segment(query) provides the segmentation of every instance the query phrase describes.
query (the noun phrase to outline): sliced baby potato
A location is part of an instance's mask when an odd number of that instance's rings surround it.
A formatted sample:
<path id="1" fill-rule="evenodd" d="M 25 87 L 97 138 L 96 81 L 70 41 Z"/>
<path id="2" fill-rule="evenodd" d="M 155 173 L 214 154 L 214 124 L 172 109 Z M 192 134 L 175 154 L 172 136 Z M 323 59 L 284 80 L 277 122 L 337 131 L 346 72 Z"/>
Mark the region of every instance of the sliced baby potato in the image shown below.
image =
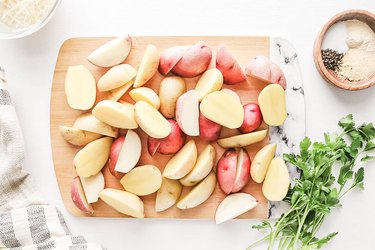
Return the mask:
<path id="1" fill-rule="evenodd" d="M 142 151 L 142 147 L 141 140 L 139 136 L 136 132 L 132 130 L 128 130 L 126 134 L 125 139 L 123 143 L 120 151 L 118 155 L 117 161 L 115 165 L 115 169 L 114 169 L 116 172 L 127 173 L 135 167 L 139 160 L 141 156 Z"/>
<path id="2" fill-rule="evenodd" d="M 71 198 L 74 204 L 78 209 L 87 214 L 89 214 L 89 215 L 94 213 L 94 211 L 90 203 L 88 202 L 82 186 L 80 177 L 78 176 L 74 178 L 71 184 L 71 188 L 70 190 L 71 194 Z"/>
<path id="3" fill-rule="evenodd" d="M 150 165 L 143 165 L 145 166 L 140 166 L 133 169 L 124 176 L 120 181 L 125 190 L 134 194 L 141 196 L 147 195 L 156 192 L 160 187 L 162 183 L 162 176 L 160 170 L 156 166 Z"/>
<path id="4" fill-rule="evenodd" d="M 159 89 L 160 107 L 160 112 L 167 118 L 171 118 L 175 117 L 176 107 L 176 103 L 178 99 L 182 94 L 186 92 L 186 85 L 184 79 L 180 77 L 175 76 L 171 76 L 165 78 L 161 81 Z"/>
<path id="5" fill-rule="evenodd" d="M 130 36 L 121 36 L 123 37 L 118 37 L 105 43 L 95 50 L 89 55 L 87 59 L 93 64 L 97 66 L 104 67 L 111 67 L 118 64 L 122 63 L 126 59 L 130 52 L 132 46 L 132 42 Z"/>
<path id="6" fill-rule="evenodd" d="M 221 147 L 226 148 L 244 147 L 261 141 L 266 138 L 267 134 L 267 130 L 262 130 L 253 132 L 250 133 L 237 135 L 225 138 L 219 139 L 217 142 Z"/>
<path id="7" fill-rule="evenodd" d="M 158 96 L 153 89 L 145 87 L 139 87 L 141 88 L 136 88 L 130 91 L 129 94 L 134 101 L 136 102 L 141 100 L 147 102 L 153 106 L 157 109 L 161 108 L 160 107 L 160 100 Z"/>
<path id="8" fill-rule="evenodd" d="M 202 180 L 209 174 L 213 167 L 216 154 L 215 148 L 211 145 L 209 143 L 199 155 L 195 164 L 195 165 L 191 171 L 184 178 L 180 179 L 181 184 L 185 186 L 192 186 L 196 184 Z"/>
<path id="9" fill-rule="evenodd" d="M 96 105 L 92 111 L 92 113 L 96 118 L 105 123 L 111 126 L 124 129 L 134 129 L 138 127 L 138 125 L 135 119 L 134 111 L 134 107 L 132 104 L 124 102 L 122 103 L 110 100 L 103 100 Z"/>
<path id="10" fill-rule="evenodd" d="M 168 136 L 171 132 L 171 128 L 170 124 L 167 119 L 164 118 L 157 109 L 148 103 L 144 101 L 139 101 L 134 105 L 135 111 L 135 118 L 137 122 L 144 132 L 150 136 L 156 138 L 164 138 Z"/>
<path id="11" fill-rule="evenodd" d="M 287 194 L 289 187 L 290 183 L 290 179 L 288 169 L 283 159 L 279 157 L 274 157 L 269 166 L 263 183 L 262 190 L 265 197 L 270 201 L 280 201 L 284 199 Z"/>
<path id="12" fill-rule="evenodd" d="M 285 93 L 284 89 L 278 84 L 270 84 L 265 87 L 260 93 L 258 97 L 258 103 L 264 120 L 268 125 L 273 126 L 279 126 L 284 123 L 287 116 L 286 106 Z"/>
<path id="13" fill-rule="evenodd" d="M 264 146 L 262 149 L 257 152 L 253 160 L 251 170 L 251 176 L 254 181 L 258 183 L 262 183 L 263 182 L 269 166 L 276 153 L 276 144 L 271 144 Z"/>
<path id="14" fill-rule="evenodd" d="M 76 154 L 73 161 L 76 168 L 77 174 L 81 177 L 87 177 L 98 174 L 103 167 L 106 163 L 109 157 L 110 149 L 112 141 L 112 138 L 108 137 L 104 137 L 89 143 Z"/>
<path id="15" fill-rule="evenodd" d="M 163 176 L 170 179 L 178 179 L 182 178 L 188 174 L 192 169 L 194 166 L 196 162 L 197 156 L 197 150 L 196 145 L 194 140 L 191 140 L 183 146 L 168 162 L 165 167 L 163 172 Z"/>
<path id="16" fill-rule="evenodd" d="M 102 200 L 115 210 L 126 215 L 131 216 L 137 218 L 144 218 L 144 205 L 142 201 L 139 197 L 134 194 L 121 190 L 114 189 L 110 188 L 105 188 L 107 189 L 102 190 L 99 194 L 100 199 Z"/>
<path id="17" fill-rule="evenodd" d="M 107 91 L 103 93 L 103 100 L 107 100 L 118 101 L 132 86 L 134 81 L 132 80 L 117 88 Z"/>
<path id="18" fill-rule="evenodd" d="M 103 136 L 100 134 L 82 130 L 77 128 L 60 125 L 59 130 L 64 139 L 65 140 L 69 143 L 78 146 L 83 146 Z"/>
<path id="19" fill-rule="evenodd" d="M 199 136 L 199 94 L 197 90 L 189 90 L 178 98 L 176 105 L 176 119 L 180 128 L 186 135 L 195 136 Z"/>
<path id="20" fill-rule="evenodd" d="M 179 181 L 175 180 L 171 180 L 167 178 L 163 177 L 162 182 L 162 184 L 160 188 L 157 192 L 155 204 L 155 211 L 158 212 L 164 211 L 171 207 L 176 203 L 180 196 L 182 191 L 182 187 Z"/>
<path id="21" fill-rule="evenodd" d="M 241 102 L 239 95 L 234 91 L 230 89 L 226 89 L 225 87 L 225 89 L 221 89 L 221 91 L 231 95 L 237 100 L 240 102 Z"/>
<path id="22" fill-rule="evenodd" d="M 100 171 L 98 174 L 85 178 L 84 177 L 80 178 L 85 195 L 89 204 L 94 203 L 98 201 L 100 191 L 104 190 L 105 184 L 104 177 L 102 173 Z"/>
<path id="23" fill-rule="evenodd" d="M 242 125 L 244 118 L 244 111 L 243 107 L 239 101 L 232 95 L 225 92 L 220 91 L 216 91 L 209 94 L 205 97 L 203 99 L 200 106 L 200 109 L 203 115 L 210 120 L 228 128 L 234 129 L 239 127 Z"/>
<path id="24" fill-rule="evenodd" d="M 107 136 L 112 137 L 117 137 L 118 133 L 118 129 L 114 128 L 107 124 L 99 120 L 94 116 L 90 113 L 84 113 L 79 116 L 76 120 L 73 125 L 74 128 L 76 128 L 94 133 L 96 133 Z"/>
<path id="25" fill-rule="evenodd" d="M 102 91 L 107 91 L 115 89 L 120 87 L 124 85 L 130 81 L 135 77 L 137 73 L 136 71 L 131 65 L 127 64 L 123 64 L 112 67 L 108 70 L 99 80 L 97 85 L 99 90 Z"/>
<path id="26" fill-rule="evenodd" d="M 211 171 L 209 175 L 202 181 L 196 186 L 185 196 L 178 201 L 177 206 L 180 209 L 187 209 L 195 207 L 201 204 L 209 198 L 213 192 L 216 186 L 216 175 Z"/>
<path id="27" fill-rule="evenodd" d="M 252 195 L 245 193 L 236 193 L 234 194 L 228 195 L 219 205 L 215 214 L 215 220 L 216 224 L 219 224 L 234 218 L 241 215 L 257 206 L 258 202 Z"/>
<path id="28" fill-rule="evenodd" d="M 81 110 L 88 110 L 94 105 L 96 97 L 96 86 L 95 79 L 91 73 L 87 68 L 82 65 L 78 65 L 74 66 L 70 66 L 67 71 L 65 81 L 65 93 L 67 97 L 67 101 L 70 107 L 74 109 Z"/>
<path id="29" fill-rule="evenodd" d="M 158 51 L 156 47 L 153 45 L 149 44 L 146 49 L 141 61 L 136 78 L 135 77 L 134 87 L 136 88 L 142 86 L 154 76 L 158 69 L 160 56 Z"/>
<path id="30" fill-rule="evenodd" d="M 204 72 L 198 81 L 195 88 L 199 93 L 199 101 L 202 101 L 203 98 L 210 93 L 216 91 L 220 90 L 223 84 L 223 76 L 221 72 L 217 69 L 215 67 Z"/>

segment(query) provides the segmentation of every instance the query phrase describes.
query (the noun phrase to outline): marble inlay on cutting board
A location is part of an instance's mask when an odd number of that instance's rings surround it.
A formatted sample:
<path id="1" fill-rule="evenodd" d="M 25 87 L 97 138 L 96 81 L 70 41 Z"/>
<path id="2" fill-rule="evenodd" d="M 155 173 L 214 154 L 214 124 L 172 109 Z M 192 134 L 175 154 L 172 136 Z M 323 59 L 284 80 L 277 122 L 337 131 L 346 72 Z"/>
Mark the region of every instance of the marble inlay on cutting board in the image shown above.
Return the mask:
<path id="1" fill-rule="evenodd" d="M 296 52 L 292 44 L 287 40 L 280 38 L 270 38 L 270 58 L 281 67 L 285 75 L 287 84 L 286 89 L 286 103 L 288 115 L 283 126 L 274 127 L 270 127 L 270 143 L 277 143 L 277 155 L 282 156 L 283 153 L 299 153 L 299 143 L 305 136 L 305 104 L 303 84 Z M 284 202 L 269 202 L 269 218 L 278 218 L 288 209 L 288 205 Z M 295 167 L 287 163 L 291 179 L 299 177 L 299 173 Z"/>

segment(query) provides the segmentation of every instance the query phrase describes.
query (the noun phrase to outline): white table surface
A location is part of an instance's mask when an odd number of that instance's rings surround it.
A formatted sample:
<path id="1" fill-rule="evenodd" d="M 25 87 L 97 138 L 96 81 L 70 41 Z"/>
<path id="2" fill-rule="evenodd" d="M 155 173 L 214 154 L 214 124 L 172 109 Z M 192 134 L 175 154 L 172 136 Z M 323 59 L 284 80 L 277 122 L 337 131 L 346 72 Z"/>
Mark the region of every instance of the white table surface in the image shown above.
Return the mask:
<path id="1" fill-rule="evenodd" d="M 323 132 L 336 130 L 339 118 L 349 113 L 353 113 L 358 121 L 375 121 L 375 87 L 364 91 L 348 92 L 326 84 L 320 77 L 314 66 L 312 55 L 313 43 L 316 35 L 325 22 L 335 14 L 343 10 L 359 8 L 375 12 L 375 0 L 331 1 L 327 0 L 263 1 L 235 0 L 208 1 L 196 0 L 182 1 L 178 0 L 160 1 L 138 0 L 134 1 L 64 0 L 53 19 L 43 29 L 28 37 L 16 40 L 0 41 L 0 64 L 6 69 L 10 91 L 20 119 L 26 143 L 26 156 L 25 167 L 33 176 L 36 184 L 50 203 L 56 205 L 63 213 L 73 233 L 85 235 L 88 240 L 100 243 L 109 249 L 224 249 L 244 249 L 261 234 L 251 229 L 251 225 L 259 221 L 249 220 L 236 220 L 217 226 L 212 221 L 202 220 L 128 219 L 77 218 L 70 215 L 63 206 L 54 174 L 50 145 L 49 128 L 49 109 L 51 82 L 55 63 L 59 47 L 65 39 L 77 36 L 114 36 L 129 33 L 133 35 L 260 35 L 281 36 L 291 41 L 295 46 L 298 54 L 305 86 L 307 135 L 316 140 L 322 139 Z M 321 233 L 327 233 L 338 230 L 339 234 L 326 249 L 373 249 L 375 230 L 375 219 L 373 212 L 375 205 L 375 167 L 371 166 L 366 169 L 365 192 L 354 191 L 343 199 L 343 208 L 337 209 L 328 217 Z"/>

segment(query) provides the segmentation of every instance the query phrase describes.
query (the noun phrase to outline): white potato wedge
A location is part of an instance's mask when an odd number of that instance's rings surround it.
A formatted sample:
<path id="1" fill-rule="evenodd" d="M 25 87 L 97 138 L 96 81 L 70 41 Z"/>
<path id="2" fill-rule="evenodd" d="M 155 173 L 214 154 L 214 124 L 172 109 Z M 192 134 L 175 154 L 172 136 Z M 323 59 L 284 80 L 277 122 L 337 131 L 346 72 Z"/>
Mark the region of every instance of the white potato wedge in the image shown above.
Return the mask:
<path id="1" fill-rule="evenodd" d="M 78 146 L 83 146 L 103 136 L 100 134 L 94 133 L 87 131 L 82 130 L 77 128 L 60 125 L 59 130 L 64 139 L 65 140 L 69 143 Z"/>
<path id="2" fill-rule="evenodd" d="M 96 86 L 95 79 L 91 73 L 87 68 L 82 65 L 78 65 L 74 66 L 70 66 L 67 71 L 65 81 L 65 93 L 67 97 L 67 101 L 70 107 L 74 109 L 81 110 L 88 110 L 94 105 L 96 97 Z"/>
<path id="3" fill-rule="evenodd" d="M 100 91 L 107 91 L 115 89 L 120 87 L 124 85 L 130 81 L 135 77 L 137 73 L 136 71 L 131 65 L 127 64 L 123 64 L 112 67 L 98 80 L 98 82 L 97 86 Z"/>
<path id="4" fill-rule="evenodd" d="M 257 131 L 249 133 L 237 135 L 225 138 L 219 139 L 217 142 L 221 147 L 226 148 L 244 147 L 261 141 L 265 139 L 267 135 L 267 130 L 259 130 L 261 131 Z"/>
<path id="5" fill-rule="evenodd" d="M 225 87 L 225 89 L 221 89 L 221 91 L 231 95 L 237 100 L 240 102 L 241 102 L 239 95 L 234 91 L 230 89 L 226 89 Z"/>
<path id="6" fill-rule="evenodd" d="M 284 89 L 278 84 L 270 84 L 265 87 L 260 93 L 258 97 L 258 103 L 264 120 L 268 125 L 273 126 L 279 126 L 284 123 L 287 116 L 286 106 L 285 93 Z"/>
<path id="7" fill-rule="evenodd" d="M 179 180 L 182 185 L 187 186 L 192 186 L 196 184 L 202 180 L 209 174 L 212 169 L 214 165 L 214 161 L 216 156 L 216 151 L 214 147 L 212 145 L 208 144 L 199 155 L 195 164 L 195 165 L 191 171 L 183 178 Z"/>
<path id="8" fill-rule="evenodd" d="M 216 224 L 219 224 L 234 218 L 243 214 L 257 206 L 258 202 L 252 195 L 245 193 L 237 193 L 229 195 L 219 204 L 219 205 L 216 211 L 215 216 L 215 220 Z"/>
<path id="9" fill-rule="evenodd" d="M 206 118 L 223 126 L 229 128 L 234 129 L 239 127 L 242 125 L 244 118 L 244 110 L 242 104 L 232 95 L 225 92 L 220 91 L 216 91 L 207 95 L 202 101 L 200 107 L 201 112 Z"/>
<path id="10" fill-rule="evenodd" d="M 105 92 L 104 91 L 102 100 L 107 100 L 118 101 L 132 86 L 134 82 L 133 79 L 122 86 L 119 87 Z"/>
<path id="11" fill-rule="evenodd" d="M 144 101 L 139 101 L 134 105 L 135 111 L 135 118 L 137 122 L 144 132 L 150 136 L 154 138 L 164 138 L 168 136 L 171 132 L 171 128 L 170 124 L 155 107 Z"/>
<path id="12" fill-rule="evenodd" d="M 107 124 L 99 120 L 94 116 L 90 113 L 84 113 L 79 116 L 76 120 L 73 125 L 74 128 L 77 128 L 82 130 L 107 136 L 112 137 L 117 137 L 118 133 L 118 129 L 114 128 Z"/>
<path id="13" fill-rule="evenodd" d="M 158 212 L 164 211 L 171 207 L 176 203 L 180 196 L 182 191 L 182 186 L 178 180 L 171 180 L 167 178 L 163 177 L 162 182 L 162 184 L 159 190 L 157 191 L 155 205 L 155 211 Z"/>
<path id="14" fill-rule="evenodd" d="M 215 67 L 204 72 L 198 81 L 195 88 L 199 93 L 199 101 L 202 101 L 203 98 L 210 93 L 220 90 L 223 84 L 223 76 L 221 72 L 217 69 Z"/>
<path id="15" fill-rule="evenodd" d="M 158 51 L 156 47 L 153 45 L 149 44 L 146 49 L 141 61 L 136 78 L 135 79 L 134 86 L 135 88 L 140 87 L 146 83 L 148 81 L 154 76 L 158 69 L 160 56 Z"/>
<path id="16" fill-rule="evenodd" d="M 165 167 L 163 172 L 163 176 L 170 179 L 178 179 L 182 178 L 188 174 L 193 168 L 196 162 L 197 156 L 197 150 L 196 145 L 194 140 L 191 140 L 183 146 L 168 162 Z"/>
<path id="17" fill-rule="evenodd" d="M 262 190 L 265 197 L 270 201 L 280 201 L 284 199 L 287 194 L 289 187 L 290 183 L 290 179 L 288 169 L 283 159 L 279 157 L 274 157 L 269 166 L 263 183 Z"/>
<path id="18" fill-rule="evenodd" d="M 158 96 L 153 89 L 145 87 L 139 87 L 141 88 L 136 88 L 130 91 L 129 94 L 132 99 L 136 102 L 142 100 L 147 102 L 153 106 L 157 109 L 161 108 L 160 107 L 160 100 Z"/>
<path id="19" fill-rule="evenodd" d="M 180 209 L 187 209 L 195 207 L 201 204 L 209 198 L 213 192 L 216 186 L 216 177 L 215 173 L 211 171 L 209 175 L 202 181 L 197 185 L 186 195 L 178 201 L 177 206 Z"/>
<path id="20" fill-rule="evenodd" d="M 189 90 L 178 98 L 176 105 L 176 120 L 179 126 L 184 133 L 191 136 L 199 136 L 199 92 L 196 90 Z"/>
<path id="21" fill-rule="evenodd" d="M 106 163 L 109 157 L 110 149 L 112 141 L 112 138 L 108 137 L 104 137 L 89 143 L 76 154 L 73 161 L 76 168 L 77 174 L 81 177 L 88 177 L 99 173 Z"/>
<path id="22" fill-rule="evenodd" d="M 162 181 L 162 176 L 160 170 L 156 166 L 150 165 L 143 165 L 145 166 L 140 166 L 133 169 L 124 176 L 120 181 L 125 190 L 134 194 L 141 196 L 148 195 L 157 191 L 161 187 Z"/>
<path id="23" fill-rule="evenodd" d="M 134 107 L 132 104 L 124 102 L 122 103 L 110 100 L 102 100 L 96 105 L 92 111 L 92 113 L 96 118 L 105 123 L 109 125 L 117 128 L 128 129 L 134 129 L 138 127 L 138 125 L 135 119 L 134 111 Z"/>
<path id="24" fill-rule="evenodd" d="M 105 188 L 107 189 L 102 190 L 99 194 L 100 199 L 102 200 L 115 210 L 123 214 L 137 218 L 144 218 L 144 205 L 141 199 L 137 196 L 129 192 L 124 191 L 110 188 Z"/>
<path id="25" fill-rule="evenodd" d="M 86 197 L 89 204 L 97 202 L 99 197 L 99 193 L 104 189 L 105 185 L 104 177 L 102 173 L 100 171 L 98 174 L 86 178 L 82 177 L 81 180 L 82 186 Z"/>
<path id="26" fill-rule="evenodd" d="M 92 207 L 88 202 L 85 195 L 81 182 L 80 177 L 78 176 L 74 178 L 71 185 L 71 198 L 74 204 L 78 209 L 87 214 L 93 214 L 94 212 L 93 208 Z"/>
<path id="27" fill-rule="evenodd" d="M 176 76 L 171 76 L 163 79 L 160 83 L 159 91 L 160 105 L 160 112 L 167 118 L 174 118 L 175 116 L 176 107 L 176 103 L 178 99 L 182 94 L 186 92 L 186 84 L 183 78 Z"/>
<path id="28" fill-rule="evenodd" d="M 122 63 L 128 56 L 130 52 L 132 45 L 132 41 L 130 36 L 121 36 L 109 41 L 102 45 L 91 53 L 87 58 L 91 63 L 97 66 L 102 67 L 111 67 L 118 64 Z"/>
<path id="29" fill-rule="evenodd" d="M 254 181 L 258 183 L 262 183 L 263 182 L 270 164 L 275 155 L 276 151 L 276 144 L 271 144 L 264 146 L 262 149 L 257 152 L 252 162 L 251 171 L 251 176 Z"/>
<path id="30" fill-rule="evenodd" d="M 125 139 L 120 151 L 117 162 L 115 166 L 115 171 L 123 173 L 127 173 L 135 167 L 139 160 L 141 155 L 142 149 L 141 140 L 137 133 L 136 132 L 132 130 L 128 130 L 126 134 Z"/>

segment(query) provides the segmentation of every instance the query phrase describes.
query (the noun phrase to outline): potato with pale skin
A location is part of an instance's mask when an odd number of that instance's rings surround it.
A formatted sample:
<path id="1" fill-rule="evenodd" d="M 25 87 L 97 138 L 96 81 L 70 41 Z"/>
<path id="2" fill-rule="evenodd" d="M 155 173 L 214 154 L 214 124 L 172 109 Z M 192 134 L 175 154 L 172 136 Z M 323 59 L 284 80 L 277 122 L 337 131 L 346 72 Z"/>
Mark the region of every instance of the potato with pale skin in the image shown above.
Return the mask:
<path id="1" fill-rule="evenodd" d="M 217 142 L 221 147 L 225 148 L 229 148 L 244 147 L 261 141 L 265 139 L 267 135 L 267 130 L 259 130 L 261 131 L 257 131 L 249 133 L 231 136 L 226 138 L 219 139 Z"/>
<path id="2" fill-rule="evenodd" d="M 176 109 L 176 103 L 178 99 L 182 94 L 186 92 L 186 84 L 183 78 L 176 76 L 171 76 L 163 79 L 160 83 L 159 91 L 160 107 L 160 111 L 163 115 L 164 117 L 169 118 L 173 118 L 175 117 Z"/>
<path id="3" fill-rule="evenodd" d="M 225 85 L 226 84 L 230 84 L 231 85 L 246 81 L 246 77 L 241 67 L 237 61 L 231 53 L 224 44 L 220 44 L 217 51 L 216 56 L 216 66 L 218 70 L 220 70 L 223 76 Z"/>
<path id="4" fill-rule="evenodd" d="M 112 67 L 106 73 L 99 78 L 97 86 L 99 91 L 109 91 L 120 87 L 124 85 L 130 81 L 136 76 L 137 72 L 131 65 L 127 64 L 123 64 Z"/>
<path id="5" fill-rule="evenodd" d="M 251 170 L 251 176 L 254 181 L 258 183 L 262 183 L 263 182 L 270 164 L 275 155 L 276 151 L 276 144 L 271 144 L 264 146 L 262 149 L 257 152 L 253 160 L 253 162 Z"/>
<path id="6" fill-rule="evenodd" d="M 90 113 L 83 113 L 76 119 L 73 125 L 73 127 L 79 129 L 111 137 L 117 137 L 118 133 L 118 128 L 111 127 L 111 126 L 99 120 L 94 116 Z"/>
<path id="7" fill-rule="evenodd" d="M 178 180 L 171 180 L 167 178 L 163 177 L 162 182 L 162 184 L 159 190 L 157 191 L 155 203 L 155 211 L 157 212 L 161 212 L 166 210 L 174 205 L 178 200 L 181 194 L 182 190 L 182 186 Z"/>
<path id="8" fill-rule="evenodd" d="M 82 130 L 77 128 L 59 125 L 59 130 L 63 138 L 69 143 L 76 146 L 84 146 L 93 141 L 103 136 L 103 135 Z"/>
<path id="9" fill-rule="evenodd" d="M 140 66 L 139 66 L 137 75 L 136 76 L 134 82 L 134 86 L 135 88 L 143 86 L 145 84 L 154 76 L 158 69 L 160 56 L 158 51 L 156 47 L 154 45 L 150 44 L 146 47 L 146 49 L 141 60 Z"/>
<path id="10" fill-rule="evenodd" d="M 245 69 L 245 74 L 260 80 L 266 83 L 271 83 L 278 84 L 284 88 L 285 90 L 286 86 L 286 79 L 284 74 L 282 70 L 277 64 L 273 62 L 268 58 L 264 56 L 257 56 L 251 60 L 248 64 Z"/>

